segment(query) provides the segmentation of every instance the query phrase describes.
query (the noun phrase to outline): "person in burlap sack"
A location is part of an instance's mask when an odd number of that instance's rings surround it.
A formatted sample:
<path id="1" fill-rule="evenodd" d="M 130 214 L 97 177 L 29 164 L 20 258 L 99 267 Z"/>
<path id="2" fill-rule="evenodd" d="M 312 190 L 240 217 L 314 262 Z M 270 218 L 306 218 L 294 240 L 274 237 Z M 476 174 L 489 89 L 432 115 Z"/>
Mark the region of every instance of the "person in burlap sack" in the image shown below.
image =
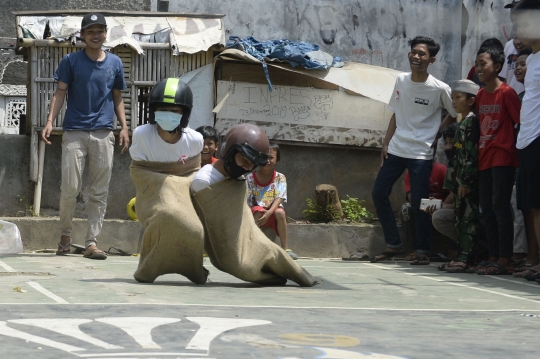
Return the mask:
<path id="1" fill-rule="evenodd" d="M 215 163 L 205 165 L 194 177 L 191 184 L 192 200 L 205 231 L 205 250 L 213 265 L 218 269 L 246 281 L 264 285 L 285 285 L 289 279 L 304 287 L 309 287 L 318 283 L 307 271 L 294 262 L 290 256 L 279 246 L 267 238 L 254 221 L 251 210 L 247 204 L 247 187 L 244 175 L 254 171 L 257 167 L 266 165 L 268 161 L 269 142 L 265 133 L 254 124 L 239 124 L 230 129 L 220 146 L 220 158 Z"/>
<path id="2" fill-rule="evenodd" d="M 204 230 L 191 201 L 189 186 L 194 173 L 200 168 L 200 153 L 203 148 L 203 135 L 187 127 L 193 103 L 193 97 L 190 87 L 175 78 L 168 78 L 157 83 L 150 92 L 149 105 L 149 123 L 138 127 L 134 130 L 130 152 L 132 160 L 130 173 L 137 190 L 136 201 L 136 214 L 144 229 L 144 233 L 139 264 L 133 278 L 140 282 L 152 283 L 158 276 L 171 273 L 181 274 L 196 284 L 205 284 L 209 273 L 203 266 Z"/>

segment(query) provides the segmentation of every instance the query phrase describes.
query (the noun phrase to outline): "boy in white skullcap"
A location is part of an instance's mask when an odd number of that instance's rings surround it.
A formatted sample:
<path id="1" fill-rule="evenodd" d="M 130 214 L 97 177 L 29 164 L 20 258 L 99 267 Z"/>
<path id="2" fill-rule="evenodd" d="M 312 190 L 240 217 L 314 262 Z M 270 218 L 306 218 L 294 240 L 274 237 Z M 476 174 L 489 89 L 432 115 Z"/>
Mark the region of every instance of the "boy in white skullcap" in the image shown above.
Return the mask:
<path id="1" fill-rule="evenodd" d="M 453 150 L 454 154 L 449 157 L 449 163 L 444 188 L 454 193 L 454 206 L 455 220 L 458 236 L 458 251 L 457 260 L 449 263 L 444 267 L 446 271 L 452 273 L 466 272 L 474 259 L 470 255 L 478 244 L 479 204 L 478 163 L 478 143 L 480 135 L 479 120 L 474 112 L 476 97 L 479 86 L 473 82 L 465 79 L 452 82 L 451 87 L 452 106 L 457 113 L 461 115 L 462 119 L 456 131 Z"/>

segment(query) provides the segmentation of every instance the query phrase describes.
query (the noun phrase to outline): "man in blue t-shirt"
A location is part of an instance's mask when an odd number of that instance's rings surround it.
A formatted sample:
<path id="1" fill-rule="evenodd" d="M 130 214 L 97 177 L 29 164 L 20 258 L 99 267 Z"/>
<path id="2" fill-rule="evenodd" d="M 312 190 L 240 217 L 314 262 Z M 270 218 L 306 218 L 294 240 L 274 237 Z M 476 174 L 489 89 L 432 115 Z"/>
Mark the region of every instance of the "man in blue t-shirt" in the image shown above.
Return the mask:
<path id="1" fill-rule="evenodd" d="M 54 75 L 57 85 L 57 89 L 51 101 L 46 125 L 42 131 L 41 138 L 46 144 L 52 144 L 48 139 L 53 128 L 52 124 L 60 112 L 67 92 L 68 96 L 67 108 L 62 126 L 64 131 L 62 143 L 62 176 L 60 206 L 61 239 L 58 245 L 57 255 L 64 255 L 70 253 L 72 223 L 77 197 L 81 189 L 83 170 L 88 159 L 89 169 L 88 231 L 86 236 L 84 257 L 92 259 L 107 259 L 106 254 L 97 248 L 96 237 L 100 234 L 106 209 L 108 190 L 112 169 L 115 138 L 113 132 L 113 118 L 115 113 L 121 126 L 118 140 L 124 154 L 130 143 L 121 90 L 126 88 L 122 62 L 116 55 L 103 51 L 102 46 L 107 36 L 107 27 L 104 15 L 97 13 L 89 13 L 82 18 L 80 37 L 86 44 L 86 49 L 66 55 L 60 63 Z"/>

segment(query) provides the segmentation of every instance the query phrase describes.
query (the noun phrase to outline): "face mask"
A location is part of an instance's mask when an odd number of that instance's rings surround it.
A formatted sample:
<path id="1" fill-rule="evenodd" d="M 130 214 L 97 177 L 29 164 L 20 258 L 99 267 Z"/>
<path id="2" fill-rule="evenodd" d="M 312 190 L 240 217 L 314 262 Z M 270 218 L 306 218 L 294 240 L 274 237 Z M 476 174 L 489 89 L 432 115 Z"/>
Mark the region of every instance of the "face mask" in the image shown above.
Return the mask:
<path id="1" fill-rule="evenodd" d="M 181 119 L 183 114 L 180 114 L 168 111 L 156 111 L 154 114 L 155 120 L 162 129 L 170 132 L 175 130 L 180 124 Z"/>
<path id="2" fill-rule="evenodd" d="M 238 178 L 250 172 L 252 172 L 252 170 L 246 170 L 242 167 L 237 164 L 235 158 L 235 156 L 232 156 L 230 160 L 225 163 L 225 170 L 229 177 L 238 180 L 245 180 L 244 178 L 240 179 Z"/>

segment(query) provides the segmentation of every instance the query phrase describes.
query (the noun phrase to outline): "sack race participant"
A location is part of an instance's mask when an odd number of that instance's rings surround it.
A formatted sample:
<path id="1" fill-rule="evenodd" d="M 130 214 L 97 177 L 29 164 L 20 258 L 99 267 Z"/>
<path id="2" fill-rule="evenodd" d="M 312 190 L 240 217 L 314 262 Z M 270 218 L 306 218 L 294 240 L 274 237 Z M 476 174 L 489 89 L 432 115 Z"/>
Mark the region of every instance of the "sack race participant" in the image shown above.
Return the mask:
<path id="1" fill-rule="evenodd" d="M 200 168 L 200 153 L 203 147 L 203 136 L 187 127 L 193 103 L 193 96 L 189 86 L 174 78 L 159 81 L 150 92 L 149 107 L 149 124 L 140 126 L 133 132 L 133 143 L 130 151 L 133 161 L 129 170 L 137 191 L 136 200 L 136 214 L 140 223 L 145 228 L 138 268 L 134 274 L 136 281 L 151 283 L 160 275 L 171 273 L 181 274 L 196 284 L 205 284 L 209 272 L 203 267 L 204 230 L 191 201 L 189 186 L 194 173 Z"/>
<path id="2" fill-rule="evenodd" d="M 269 142 L 264 132 L 256 126 L 249 124 L 239 124 L 230 129 L 220 146 L 220 159 L 214 163 L 206 165 L 195 175 L 191 187 L 193 194 L 193 203 L 205 230 L 205 250 L 213 265 L 218 269 L 245 281 L 265 285 L 285 285 L 288 279 L 302 286 L 309 287 L 317 284 L 311 274 L 295 263 L 289 255 L 279 246 L 267 238 L 254 221 L 251 210 L 247 204 L 247 188 L 244 175 L 250 173 L 258 166 L 266 165 L 268 158 Z"/>

